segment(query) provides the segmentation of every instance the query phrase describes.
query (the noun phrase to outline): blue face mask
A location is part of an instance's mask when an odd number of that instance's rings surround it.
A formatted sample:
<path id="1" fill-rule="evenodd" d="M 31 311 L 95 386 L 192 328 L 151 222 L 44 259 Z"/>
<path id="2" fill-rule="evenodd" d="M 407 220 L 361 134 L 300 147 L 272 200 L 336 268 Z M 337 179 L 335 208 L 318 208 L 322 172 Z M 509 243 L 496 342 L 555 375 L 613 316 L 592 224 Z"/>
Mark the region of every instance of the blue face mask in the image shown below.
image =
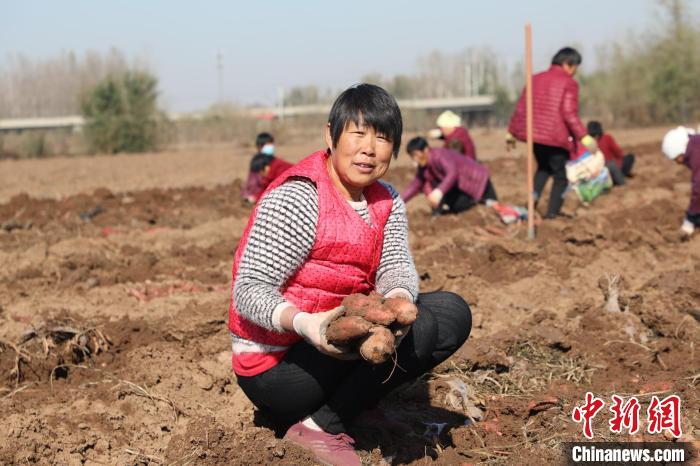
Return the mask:
<path id="1" fill-rule="evenodd" d="M 274 155 L 274 152 L 275 148 L 274 144 L 266 144 L 261 148 L 260 152 L 267 155 Z"/>

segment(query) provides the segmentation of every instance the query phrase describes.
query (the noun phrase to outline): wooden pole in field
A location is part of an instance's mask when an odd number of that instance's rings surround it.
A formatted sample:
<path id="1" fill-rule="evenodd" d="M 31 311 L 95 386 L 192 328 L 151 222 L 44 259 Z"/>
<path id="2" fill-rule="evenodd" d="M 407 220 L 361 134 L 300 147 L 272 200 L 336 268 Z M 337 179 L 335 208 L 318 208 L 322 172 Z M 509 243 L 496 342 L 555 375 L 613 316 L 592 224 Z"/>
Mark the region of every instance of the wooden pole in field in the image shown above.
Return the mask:
<path id="1" fill-rule="evenodd" d="M 533 193 L 534 189 L 533 166 L 534 165 L 533 134 L 533 116 L 532 93 L 532 41 L 531 24 L 527 23 L 525 27 L 526 80 L 526 123 L 527 145 L 528 210 L 528 239 L 535 239 L 534 214 L 534 197 Z"/>

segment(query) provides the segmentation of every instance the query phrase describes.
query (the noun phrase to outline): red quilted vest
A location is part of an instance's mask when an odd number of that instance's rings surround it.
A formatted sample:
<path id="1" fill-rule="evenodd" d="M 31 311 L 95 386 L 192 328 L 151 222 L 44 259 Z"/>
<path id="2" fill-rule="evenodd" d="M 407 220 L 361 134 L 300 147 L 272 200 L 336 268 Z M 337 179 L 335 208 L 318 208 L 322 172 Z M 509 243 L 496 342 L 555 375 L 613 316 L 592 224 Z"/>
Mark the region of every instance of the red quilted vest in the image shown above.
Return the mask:
<path id="1" fill-rule="evenodd" d="M 367 293 L 374 289 L 376 272 L 381 258 L 384 227 L 391 211 L 393 200 L 388 190 L 376 182 L 366 188 L 363 193 L 367 201 L 372 225 L 367 224 L 340 194 L 331 181 L 327 169 L 327 155 L 325 151 L 318 151 L 309 156 L 274 180 L 263 195 L 279 186 L 292 177 L 305 177 L 315 183 L 318 194 L 318 216 L 316 238 L 306 261 L 283 286 L 281 291 L 285 299 L 303 311 L 312 313 L 330 310 L 338 306 L 345 296 L 355 293 Z M 232 298 L 229 310 L 229 329 L 238 336 L 262 344 L 277 346 L 288 346 L 302 340 L 295 332 L 280 333 L 263 328 L 239 315 Z M 244 353 L 233 356 L 233 368 L 237 374 L 247 376 L 256 375 L 274 366 L 283 358 L 286 350 L 270 353 Z M 239 263 L 257 213 L 256 207 L 241 238 L 234 258 L 232 289 L 235 282 Z"/>

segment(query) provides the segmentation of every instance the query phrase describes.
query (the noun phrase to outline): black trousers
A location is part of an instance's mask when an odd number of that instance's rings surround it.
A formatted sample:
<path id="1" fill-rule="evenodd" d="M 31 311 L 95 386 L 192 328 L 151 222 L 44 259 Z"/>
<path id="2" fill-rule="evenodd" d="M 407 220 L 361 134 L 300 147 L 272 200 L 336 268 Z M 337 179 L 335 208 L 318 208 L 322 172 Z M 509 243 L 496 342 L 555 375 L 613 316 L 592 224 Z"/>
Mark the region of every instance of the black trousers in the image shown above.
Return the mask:
<path id="1" fill-rule="evenodd" d="M 606 165 L 611 175 L 614 185 L 624 185 L 625 181 L 625 178 L 630 176 L 635 160 L 634 154 L 627 154 L 623 156 L 622 162 L 622 166 L 620 167 L 613 161 L 607 162 Z"/>
<path id="2" fill-rule="evenodd" d="M 700 213 L 693 214 L 687 213 L 686 214 L 686 219 L 692 223 L 697 227 L 700 227 Z"/>
<path id="3" fill-rule="evenodd" d="M 534 154 L 538 165 L 534 178 L 534 191 L 535 201 L 538 202 L 545 185 L 551 175 L 553 182 L 546 217 L 554 217 L 559 214 L 564 200 L 564 196 L 568 183 L 565 166 L 569 159 L 569 151 L 564 148 L 545 145 L 534 143 Z"/>
<path id="4" fill-rule="evenodd" d="M 456 187 L 451 190 L 443 196 L 440 209 L 436 209 L 438 213 L 448 212 L 449 213 L 459 213 L 469 209 L 479 203 L 484 203 L 488 200 L 497 200 L 497 194 L 489 177 L 489 179 L 484 192 L 480 200 L 476 200 Z"/>
<path id="5" fill-rule="evenodd" d="M 416 304 L 419 309 L 418 317 L 397 350 L 397 368 L 391 360 L 379 365 L 373 365 L 363 360 L 353 361 L 343 361 L 323 354 L 304 342 L 295 344 L 280 363 L 264 373 L 250 377 L 238 376 L 238 384 L 254 405 L 278 422 L 291 424 L 309 416 L 324 430 L 332 435 L 346 431 L 346 423 L 364 409 L 372 406 L 397 386 L 412 380 L 429 371 L 453 354 L 468 338 L 471 328 L 471 313 L 468 304 L 459 296 L 453 293 L 439 292 L 420 294 Z"/>

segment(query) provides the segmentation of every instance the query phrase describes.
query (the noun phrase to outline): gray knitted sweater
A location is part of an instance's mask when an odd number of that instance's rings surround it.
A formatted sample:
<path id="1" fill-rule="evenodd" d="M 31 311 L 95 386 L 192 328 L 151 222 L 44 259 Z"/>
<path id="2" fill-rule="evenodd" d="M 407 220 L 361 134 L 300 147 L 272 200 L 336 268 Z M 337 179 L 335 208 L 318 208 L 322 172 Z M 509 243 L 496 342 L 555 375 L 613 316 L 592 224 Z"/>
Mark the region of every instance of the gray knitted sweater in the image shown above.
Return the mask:
<path id="1" fill-rule="evenodd" d="M 236 308 L 243 317 L 269 330 L 281 331 L 279 324 L 273 317 L 276 311 L 288 305 L 280 291 L 283 285 L 305 261 L 315 241 L 318 215 L 318 196 L 315 184 L 304 178 L 293 178 L 268 193 L 261 201 L 240 262 L 233 292 L 233 297 Z M 393 205 L 385 227 L 382 253 L 376 277 L 376 292 L 384 294 L 400 288 L 416 299 L 418 292 L 418 278 L 408 243 L 408 226 L 406 208 L 398 193 L 391 185 L 381 182 L 390 192 L 393 199 Z M 371 222 L 366 200 L 349 203 L 366 222 Z M 234 352 L 237 343 L 245 343 L 239 338 L 234 336 Z"/>

